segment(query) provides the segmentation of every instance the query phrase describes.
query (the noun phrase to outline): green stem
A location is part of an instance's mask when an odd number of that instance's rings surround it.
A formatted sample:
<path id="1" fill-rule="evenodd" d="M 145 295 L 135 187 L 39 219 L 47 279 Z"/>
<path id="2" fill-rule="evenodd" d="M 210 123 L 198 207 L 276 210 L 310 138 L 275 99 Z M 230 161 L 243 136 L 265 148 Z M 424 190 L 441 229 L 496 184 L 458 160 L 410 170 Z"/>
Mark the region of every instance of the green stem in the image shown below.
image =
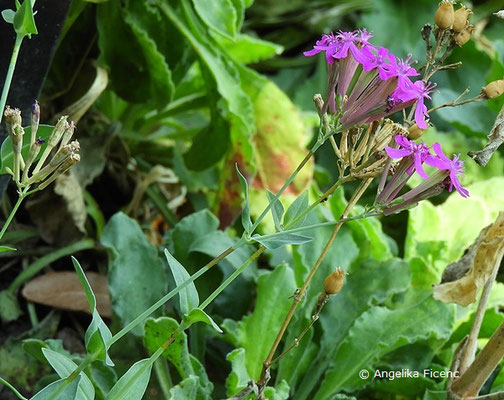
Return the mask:
<path id="1" fill-rule="evenodd" d="M 252 254 L 249 258 L 226 279 L 212 294 L 210 294 L 204 302 L 200 304 L 199 308 L 203 310 L 238 276 L 243 272 L 245 268 L 262 254 L 266 249 L 262 244 L 257 251 Z"/>
<path id="2" fill-rule="evenodd" d="M 26 195 L 24 194 L 20 194 L 16 203 L 10 213 L 5 223 L 0 232 L 0 239 L 2 239 L 2 238 L 9 226 L 23 200 Z"/>
<path id="3" fill-rule="evenodd" d="M 83 250 L 95 248 L 95 242 L 91 239 L 83 239 L 70 245 L 57 250 L 42 257 L 37 260 L 20 273 L 7 289 L 12 293 L 13 293 L 23 284 L 30 279 L 49 264 L 61 258 Z"/>
<path id="4" fill-rule="evenodd" d="M 8 382 L 2 378 L 0 376 L 0 383 L 12 390 L 12 391 L 19 399 L 24 400 L 29 400 L 23 396 L 17 389 Z"/>
<path id="5" fill-rule="evenodd" d="M 20 48 L 24 37 L 23 35 L 17 35 L 12 53 L 10 62 L 4 84 L 0 101 L 0 123 L 2 120 L 4 111 L 13 76 L 18 57 Z"/>

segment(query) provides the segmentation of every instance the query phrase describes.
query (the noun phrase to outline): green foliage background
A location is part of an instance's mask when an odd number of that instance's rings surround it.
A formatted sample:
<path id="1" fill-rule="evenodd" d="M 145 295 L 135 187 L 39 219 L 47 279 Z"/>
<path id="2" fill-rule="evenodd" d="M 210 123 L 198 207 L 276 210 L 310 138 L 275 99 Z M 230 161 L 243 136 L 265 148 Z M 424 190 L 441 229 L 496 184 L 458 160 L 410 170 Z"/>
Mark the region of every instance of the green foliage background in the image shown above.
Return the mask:
<path id="1" fill-rule="evenodd" d="M 85 269 L 107 273 L 114 317 L 108 325 L 114 333 L 176 285 L 162 252 L 165 247 L 191 274 L 238 240 L 241 234 L 242 193 L 235 163 L 249 183 L 252 218 L 258 216 L 268 201 L 264 188 L 276 193 L 305 155 L 319 121 L 311 101 L 314 94 L 325 91 L 325 65 L 322 59 L 301 56 L 321 33 L 365 27 L 374 31 L 374 43 L 390 48 L 399 58 L 411 53 L 422 63 L 425 51 L 419 32 L 424 23 L 431 22 L 438 1 L 364 0 L 345 1 L 325 0 L 124 0 L 92 1 L 74 0 L 43 94 L 42 103 L 59 111 L 81 97 L 95 77 L 96 64 L 108 71 L 109 85 L 78 125 L 83 157 L 74 174 L 76 199 L 58 190 L 27 204 L 32 239 L 58 246 L 91 236 L 102 246 L 79 257 Z M 343 291 L 330 300 L 313 329 L 275 368 L 266 395 L 268 399 L 322 400 L 352 396 L 361 399 L 440 398 L 445 382 L 429 378 L 384 380 L 358 378 L 360 369 L 448 370 L 456 344 L 469 330 L 475 308 L 443 304 L 432 299 L 432 284 L 439 282 L 444 266 L 458 259 L 483 227 L 495 220 L 504 199 L 503 155 L 497 152 L 486 168 L 478 167 L 465 153 L 481 148 L 504 100 L 500 99 L 440 111 L 431 119 L 435 126 L 424 135 L 426 143 L 441 142 L 447 153 L 459 153 L 466 162 L 465 182 L 472 196 L 466 200 L 453 193 L 434 204 L 426 201 L 407 213 L 387 219 L 358 220 L 345 224 L 315 277 L 286 334 L 285 343 L 290 344 L 310 321 L 324 279 L 337 265 L 350 273 Z M 311 232 L 312 242 L 267 251 L 219 296 L 207 310 L 225 333 L 220 334 L 203 324 L 194 325 L 168 349 L 150 377 L 142 371 L 142 380 L 147 386 L 146 399 L 215 399 L 234 395 L 259 375 L 265 358 L 290 304 L 289 296 L 300 286 L 333 229 L 327 228 Z M 439 92 L 433 96 L 433 106 L 453 99 L 468 86 L 475 95 L 486 83 L 504 76 L 504 23 L 491 14 L 504 7 L 504 1 L 469 2 L 479 34 L 449 58 L 464 63 L 457 71 L 442 72 L 436 76 Z M 61 353 L 77 362 L 83 359 L 77 350 L 66 351 L 53 337 L 67 324 L 58 313 L 39 311 L 47 315 L 40 325 L 24 333 L 8 335 L 0 348 L 0 373 L 27 393 L 33 393 L 58 376 L 49 374 L 47 359 L 61 379 L 67 370 L 54 367 Z M 173 301 L 110 350 L 116 369 L 101 361 L 89 365 L 77 386 L 68 387 L 84 399 L 93 390 L 99 399 L 114 398 L 110 388 L 134 362 L 138 362 L 129 373 L 142 367 L 140 359 L 151 353 L 177 328 L 181 310 L 177 301 Z M 324 146 L 289 188 L 283 202 L 285 208 L 297 198 L 314 199 L 337 178 L 336 161 L 329 146 Z M 194 284 L 202 300 L 253 253 L 253 246 L 243 246 Z M 306 224 L 336 220 L 341 215 L 352 187 L 338 190 L 329 201 L 308 215 Z M 482 330 L 482 343 L 503 320 L 504 284 L 495 284 Z M 497 371 L 484 390 L 489 393 L 504 389 L 504 372 Z M 53 198 L 59 198 L 58 209 L 50 218 L 38 218 L 40 207 L 52 207 Z M 0 297 L 2 315 L 17 305 L 16 297 Z M 52 234 L 63 222 L 71 226 L 63 238 Z M 258 227 L 263 234 L 275 230 L 272 218 Z M 88 215 L 84 226 L 77 223 L 79 213 Z"/>

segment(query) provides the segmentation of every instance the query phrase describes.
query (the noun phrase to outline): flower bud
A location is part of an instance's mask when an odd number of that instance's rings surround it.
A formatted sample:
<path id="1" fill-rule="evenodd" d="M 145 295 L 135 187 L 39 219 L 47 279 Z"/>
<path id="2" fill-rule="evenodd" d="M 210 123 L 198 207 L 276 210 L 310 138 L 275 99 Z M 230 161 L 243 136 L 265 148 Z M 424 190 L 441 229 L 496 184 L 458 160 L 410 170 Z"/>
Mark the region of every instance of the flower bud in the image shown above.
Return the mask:
<path id="1" fill-rule="evenodd" d="M 466 27 L 468 20 L 469 15 L 473 12 L 469 9 L 463 5 L 457 10 L 456 10 L 454 14 L 453 31 L 457 33 L 460 32 Z"/>
<path id="2" fill-rule="evenodd" d="M 416 140 L 420 138 L 423 134 L 425 131 L 425 129 L 423 129 L 419 128 L 417 124 L 415 124 L 411 126 L 408 131 L 408 139 L 412 140 Z"/>
<path id="3" fill-rule="evenodd" d="M 462 46 L 470 40 L 471 35 L 474 30 L 474 26 L 473 25 L 469 25 L 461 31 L 455 34 L 453 38 L 455 42 L 458 46 Z"/>
<path id="4" fill-rule="evenodd" d="M 38 130 L 40 119 L 40 107 L 37 101 L 35 100 L 34 104 L 32 105 L 31 124 L 31 139 L 30 144 L 33 144 L 36 140 L 36 135 Z"/>
<path id="5" fill-rule="evenodd" d="M 455 14 L 452 2 L 448 0 L 443 0 L 440 5 L 434 16 L 434 20 L 437 26 L 442 29 L 447 29 L 451 28 L 454 22 L 454 14 Z"/>
<path id="6" fill-rule="evenodd" d="M 74 133 L 75 129 L 76 129 L 75 124 L 72 120 L 66 127 L 61 140 L 60 147 L 64 146 L 64 145 L 68 144 Z"/>
<path id="7" fill-rule="evenodd" d="M 318 113 L 321 117 L 322 113 L 323 115 L 324 101 L 322 97 L 321 94 L 315 94 L 313 98 L 313 100 L 316 106 Z"/>
<path id="8" fill-rule="evenodd" d="M 64 116 L 59 119 L 50 136 L 48 140 L 48 146 L 51 148 L 55 147 L 60 141 L 63 135 L 63 134 L 68 128 L 67 116 Z"/>
<path id="9" fill-rule="evenodd" d="M 326 293 L 331 295 L 338 293 L 342 289 L 344 282 L 344 277 L 346 274 L 346 272 L 338 268 L 332 273 L 326 277 L 323 283 L 324 289 Z"/>
<path id="10" fill-rule="evenodd" d="M 482 89 L 482 93 L 485 98 L 490 99 L 496 98 L 500 96 L 504 93 L 504 79 L 500 79 L 502 80 L 498 80 L 491 82 L 486 86 Z"/>

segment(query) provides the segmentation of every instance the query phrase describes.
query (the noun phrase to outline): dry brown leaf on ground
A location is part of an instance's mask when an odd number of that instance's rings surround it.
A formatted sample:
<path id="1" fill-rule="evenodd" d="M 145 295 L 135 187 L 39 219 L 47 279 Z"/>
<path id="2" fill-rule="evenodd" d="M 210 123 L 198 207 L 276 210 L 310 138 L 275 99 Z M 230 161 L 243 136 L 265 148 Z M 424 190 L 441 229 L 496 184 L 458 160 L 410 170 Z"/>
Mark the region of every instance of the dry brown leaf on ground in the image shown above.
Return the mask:
<path id="1" fill-rule="evenodd" d="M 476 301 L 476 297 L 479 289 L 483 287 L 487 281 L 497 263 L 499 263 L 504 253 L 504 212 L 501 212 L 494 223 L 484 228 L 476 240 L 471 246 L 463 257 L 458 261 L 449 265 L 443 274 L 442 283 L 434 286 L 434 298 L 447 303 L 457 303 L 463 306 L 466 306 Z"/>
<path id="2" fill-rule="evenodd" d="M 75 311 L 79 311 L 90 313 L 90 307 L 84 290 L 75 272 L 67 271 L 54 272 L 39 276 L 26 284 L 22 291 L 22 295 L 29 301 L 61 309 Z M 101 316 L 110 318 L 112 315 L 112 311 L 106 277 L 102 275 L 89 271 L 86 275 L 96 297 L 98 311 Z"/>

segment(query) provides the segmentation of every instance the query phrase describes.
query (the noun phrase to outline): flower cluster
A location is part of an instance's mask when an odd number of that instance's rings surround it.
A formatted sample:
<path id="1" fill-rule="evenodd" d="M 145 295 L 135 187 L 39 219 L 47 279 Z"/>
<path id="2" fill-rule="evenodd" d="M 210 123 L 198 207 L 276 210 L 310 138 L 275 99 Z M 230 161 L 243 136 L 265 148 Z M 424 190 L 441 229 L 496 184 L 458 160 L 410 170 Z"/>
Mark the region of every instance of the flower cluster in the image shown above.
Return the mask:
<path id="1" fill-rule="evenodd" d="M 391 166 L 391 161 L 385 169 L 376 202 L 383 205 L 385 215 L 403 210 L 423 200 L 441 193 L 445 189 L 451 192 L 455 188 L 464 199 L 469 196 L 468 190 L 462 187 L 459 178 L 464 172 L 463 163 L 456 154 L 451 160 L 445 155 L 439 143 L 432 144 L 433 155 L 430 148 L 423 142 L 419 144 L 409 140 L 398 134 L 394 140 L 399 147 L 385 147 L 386 152 L 390 159 L 400 159 L 391 180 L 385 186 L 385 181 Z M 415 171 L 425 180 L 421 183 L 398 198 L 398 194 Z M 424 163 L 437 169 L 429 178 L 423 167 Z"/>
<path id="2" fill-rule="evenodd" d="M 411 54 L 405 59 L 396 58 L 388 49 L 383 47 L 377 48 L 368 41 L 373 35 L 364 29 L 359 31 L 347 32 L 341 31 L 337 34 L 323 35 L 321 39 L 317 41 L 313 49 L 304 53 L 305 56 L 312 56 L 324 51 L 328 66 L 328 90 L 324 112 L 328 110 L 332 113 L 341 112 L 341 124 L 344 129 L 374 121 L 387 116 L 411 106 L 415 105 L 415 121 L 419 128 L 427 129 L 427 108 L 424 103 L 424 99 L 430 99 L 429 95 L 436 85 L 419 80 L 413 83 L 410 78 L 420 74 L 411 66 Z"/>

